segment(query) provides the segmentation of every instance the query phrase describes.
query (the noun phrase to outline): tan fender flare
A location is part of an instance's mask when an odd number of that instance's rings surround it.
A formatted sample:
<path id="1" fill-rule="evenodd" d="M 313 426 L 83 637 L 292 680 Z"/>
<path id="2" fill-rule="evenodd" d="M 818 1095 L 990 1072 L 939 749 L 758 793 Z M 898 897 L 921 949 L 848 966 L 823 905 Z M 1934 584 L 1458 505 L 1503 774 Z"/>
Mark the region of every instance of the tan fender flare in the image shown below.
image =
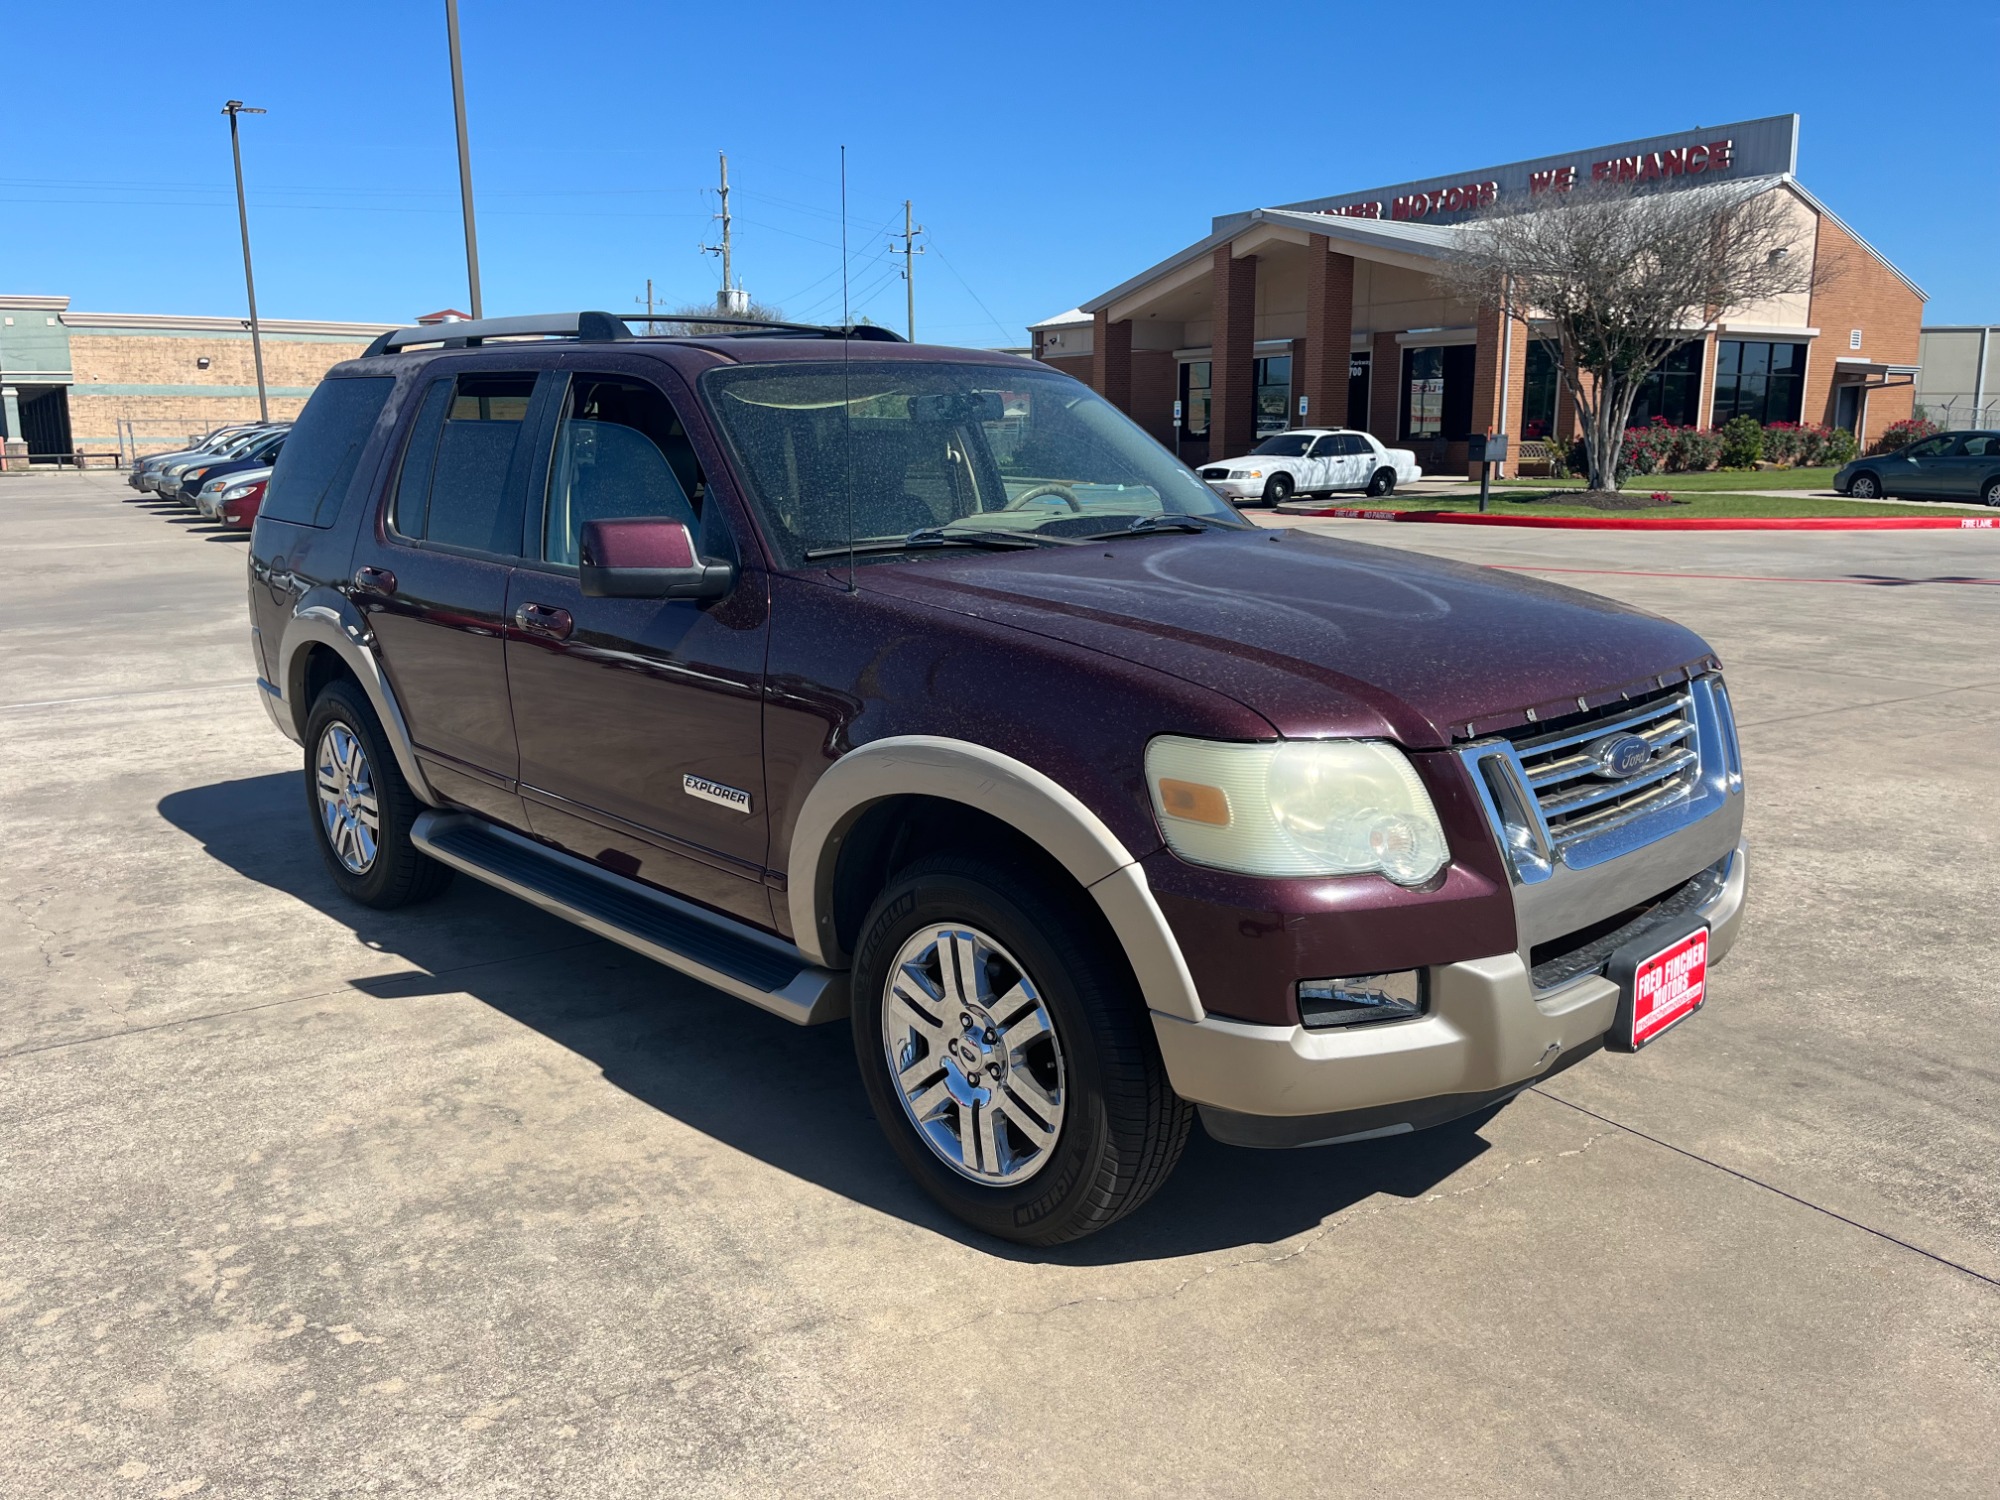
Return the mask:
<path id="1" fill-rule="evenodd" d="M 873 742 L 844 755 L 813 785 L 794 827 L 788 860 L 787 893 L 794 942 L 816 964 L 835 968 L 847 963 L 834 932 L 832 886 L 842 840 L 869 806 L 893 796 L 920 795 L 961 803 L 1000 819 L 1033 841 L 1089 891 L 1119 941 L 1150 1009 L 1187 1021 L 1200 1021 L 1205 1014 L 1184 958 L 1137 861 L 1098 816 L 1064 787 L 1033 767 L 984 746 L 944 737 L 900 736 Z"/>
<path id="2" fill-rule="evenodd" d="M 333 649 L 361 685 L 375 712 L 407 783 L 420 801 L 435 806 L 441 802 L 428 785 L 400 706 L 374 654 L 372 633 L 363 619 L 344 598 L 335 603 L 312 600 L 301 603 L 287 623 L 279 653 L 279 682 L 284 696 L 280 708 L 303 732 L 303 720 L 311 705 L 301 702 L 308 648 L 320 643 Z"/>

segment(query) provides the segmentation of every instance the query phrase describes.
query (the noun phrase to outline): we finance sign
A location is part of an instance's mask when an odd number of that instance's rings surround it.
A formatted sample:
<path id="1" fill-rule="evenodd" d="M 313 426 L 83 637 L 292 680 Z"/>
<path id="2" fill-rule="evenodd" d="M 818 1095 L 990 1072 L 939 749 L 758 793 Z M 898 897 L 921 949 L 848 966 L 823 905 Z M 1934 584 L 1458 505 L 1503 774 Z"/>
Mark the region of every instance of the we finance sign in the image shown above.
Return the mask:
<path id="1" fill-rule="evenodd" d="M 1798 116 L 1784 115 L 1591 148 L 1464 173 L 1279 206 L 1289 210 L 1358 218 L 1448 223 L 1458 221 L 1499 200 L 1531 199 L 1569 191 L 1581 182 L 1606 181 L 1674 188 L 1718 180 L 1795 172 Z"/>

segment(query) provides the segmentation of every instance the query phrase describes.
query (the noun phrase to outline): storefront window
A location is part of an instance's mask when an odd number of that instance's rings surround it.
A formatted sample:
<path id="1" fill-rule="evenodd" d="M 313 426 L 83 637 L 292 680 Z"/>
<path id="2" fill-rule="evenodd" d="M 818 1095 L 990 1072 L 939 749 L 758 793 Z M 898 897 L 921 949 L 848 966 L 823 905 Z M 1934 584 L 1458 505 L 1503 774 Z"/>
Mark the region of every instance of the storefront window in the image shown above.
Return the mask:
<path id="1" fill-rule="evenodd" d="M 1188 361 L 1180 366 L 1180 397 L 1183 409 L 1182 436 L 1189 441 L 1207 438 L 1209 427 L 1212 361 Z"/>
<path id="2" fill-rule="evenodd" d="M 1406 439 L 1439 437 L 1442 432 L 1444 385 L 1444 351 L 1440 348 L 1408 348 L 1404 354 L 1405 394 L 1401 437 Z"/>
<path id="3" fill-rule="evenodd" d="M 1641 384 L 1629 418 L 1629 426 L 1647 426 L 1656 416 L 1674 426 L 1694 426 L 1699 424 L 1699 397 L 1705 342 L 1696 340 L 1683 343 Z"/>
<path id="4" fill-rule="evenodd" d="M 1761 424 L 1798 421 L 1801 413 L 1806 356 L 1805 344 L 1723 340 L 1718 343 L 1717 368 L 1712 424 L 1719 427 L 1738 415 L 1748 415 Z"/>
<path id="5" fill-rule="evenodd" d="M 1291 356 L 1255 359 L 1256 429 L 1258 437 L 1285 430 L 1290 426 L 1289 413 L 1291 394 Z"/>
<path id="6" fill-rule="evenodd" d="M 1536 338 L 1529 341 L 1525 363 L 1521 437 L 1526 441 L 1547 438 L 1554 428 L 1560 375 L 1557 355 L 1546 342 Z"/>

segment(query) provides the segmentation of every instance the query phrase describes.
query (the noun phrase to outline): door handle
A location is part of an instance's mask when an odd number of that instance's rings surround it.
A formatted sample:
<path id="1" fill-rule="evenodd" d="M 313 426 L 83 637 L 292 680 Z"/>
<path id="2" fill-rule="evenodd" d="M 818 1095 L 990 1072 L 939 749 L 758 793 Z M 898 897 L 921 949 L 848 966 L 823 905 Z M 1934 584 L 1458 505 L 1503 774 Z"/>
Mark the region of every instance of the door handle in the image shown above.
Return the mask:
<path id="1" fill-rule="evenodd" d="M 364 566 L 356 570 L 352 580 L 354 588 L 360 592 L 386 596 L 395 594 L 398 580 L 392 571 L 371 566 Z"/>
<path id="2" fill-rule="evenodd" d="M 514 618 L 515 624 L 523 631 L 560 641 L 568 638 L 574 629 L 571 613 L 565 609 L 529 602 L 518 607 Z"/>

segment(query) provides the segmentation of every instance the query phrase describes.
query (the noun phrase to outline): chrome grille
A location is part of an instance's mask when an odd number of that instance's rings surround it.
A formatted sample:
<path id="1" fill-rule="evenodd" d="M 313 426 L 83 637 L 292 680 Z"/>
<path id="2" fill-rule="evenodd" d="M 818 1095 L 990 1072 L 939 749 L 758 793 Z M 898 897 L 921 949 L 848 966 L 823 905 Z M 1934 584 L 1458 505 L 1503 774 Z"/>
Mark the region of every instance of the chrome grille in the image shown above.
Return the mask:
<path id="1" fill-rule="evenodd" d="M 1229 475 L 1229 470 L 1225 467 L 1209 467 L 1199 470 L 1200 477 L 1204 479 L 1226 479 Z"/>
<path id="2" fill-rule="evenodd" d="M 1699 776 L 1701 758 L 1696 739 L 1691 694 L 1682 691 L 1635 708 L 1625 705 L 1566 729 L 1513 740 L 1522 771 L 1558 856 L 1579 840 L 1599 834 L 1689 795 Z M 1637 770 L 1623 777 L 1607 774 L 1592 748 L 1627 733 L 1646 742 L 1651 752 Z"/>
<path id="3" fill-rule="evenodd" d="M 1718 675 L 1703 675 L 1676 688 L 1470 743 L 1459 750 L 1521 885 L 1549 880 L 1558 866 L 1581 868 L 1605 863 L 1705 817 L 1742 789 L 1741 766 L 1727 694 Z"/>

